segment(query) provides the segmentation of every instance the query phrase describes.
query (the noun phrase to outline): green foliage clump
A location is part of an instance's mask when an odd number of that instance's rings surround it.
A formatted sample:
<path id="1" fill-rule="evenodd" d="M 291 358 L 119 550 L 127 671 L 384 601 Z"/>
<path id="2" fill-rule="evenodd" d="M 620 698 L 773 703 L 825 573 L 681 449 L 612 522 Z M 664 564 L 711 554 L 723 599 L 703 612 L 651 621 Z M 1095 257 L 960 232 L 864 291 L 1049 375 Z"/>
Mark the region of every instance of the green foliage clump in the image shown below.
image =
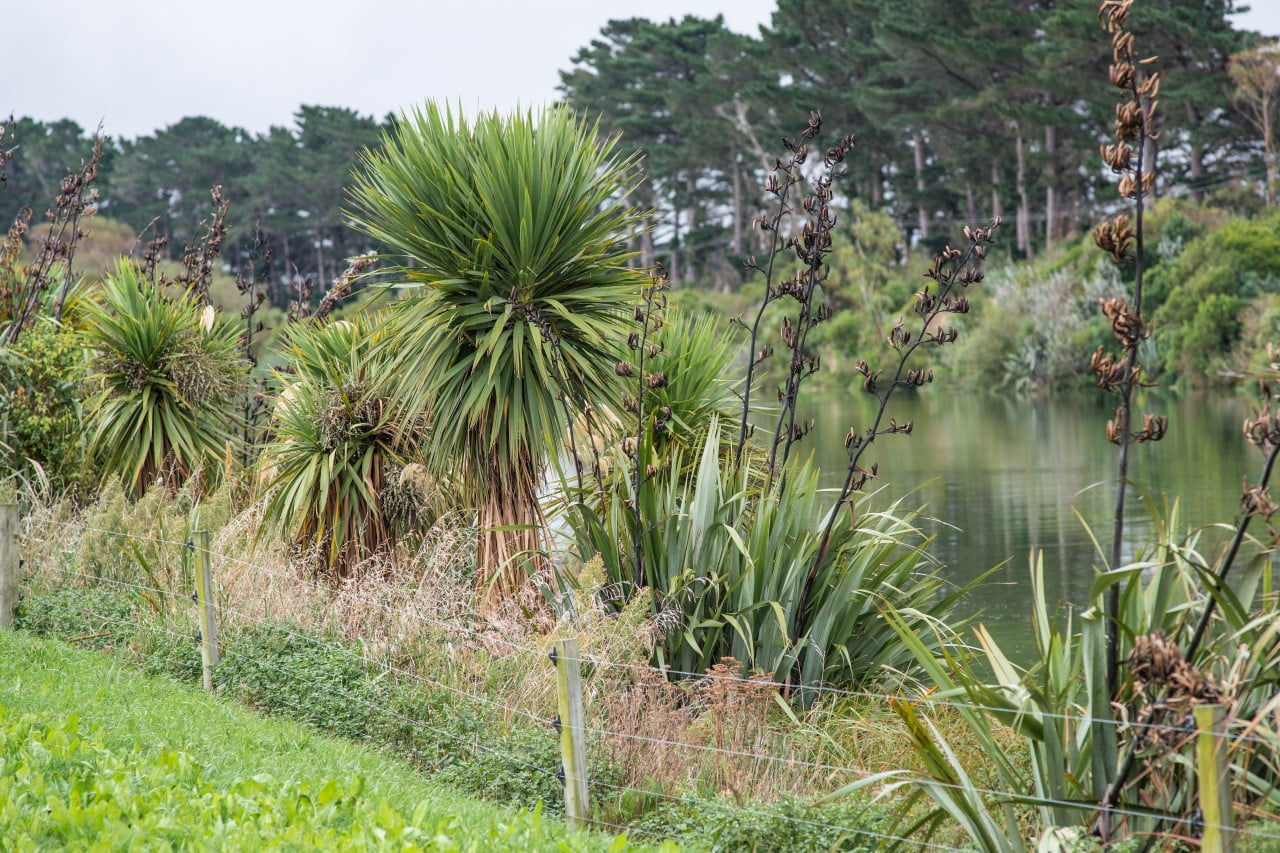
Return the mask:
<path id="1" fill-rule="evenodd" d="M 200 470 L 206 483 L 216 482 L 236 433 L 238 395 L 248 371 L 240 352 L 239 330 L 186 294 L 168 296 L 126 261 L 104 283 L 103 302 L 88 308 L 89 323 L 83 337 L 93 356 L 96 382 L 101 386 L 89 410 L 90 449 L 102 464 L 105 475 L 121 475 L 127 494 L 137 498 L 159 481 L 172 493 Z"/>
<path id="2" fill-rule="evenodd" d="M 1188 242 L 1179 256 L 1162 262 L 1151 272 L 1154 323 L 1161 329 L 1160 346 L 1163 366 L 1196 382 L 1216 380 L 1219 373 L 1229 373 L 1238 366 L 1233 350 L 1242 343 L 1243 317 L 1250 313 L 1250 306 L 1261 297 L 1280 292 L 1280 213 L 1272 213 L 1249 220 L 1231 219 L 1218 228 Z M 1260 347 L 1264 341 L 1243 342 L 1249 350 Z M 1262 330 L 1262 334 L 1274 336 L 1276 329 Z"/>
<path id="3" fill-rule="evenodd" d="M 610 585 L 647 587 L 655 622 L 666 638 L 655 650 L 656 663 L 684 673 L 702 673 L 728 655 L 755 671 L 772 673 L 779 681 L 795 671 L 804 684 L 868 685 L 911 664 L 911 654 L 896 638 L 880 612 L 888 605 L 903 610 L 922 634 L 929 634 L 935 621 L 948 617 L 959 592 L 946 590 L 942 577 L 931 567 L 912 512 L 871 510 L 865 497 L 853 513 L 844 510 L 836 517 L 827 549 L 821 547 L 829 509 L 824 512 L 816 467 L 800 464 L 787 474 L 787 487 L 763 489 L 749 459 L 739 467 L 721 461 L 720 427 L 714 420 L 693 465 L 693 477 L 652 476 L 633 495 L 632 486 L 610 493 L 598 511 L 580 503 L 569 515 L 580 553 L 600 554 Z M 663 461 L 669 472 L 686 468 L 679 450 Z M 802 613 L 799 600 L 813 572 L 812 595 Z M 640 553 L 632 551 L 638 524 Z"/>
<path id="4" fill-rule="evenodd" d="M 281 626 L 260 624 L 248 626 L 227 641 L 229 652 L 216 671 L 216 680 L 221 689 L 261 711 L 280 714 L 309 723 L 320 729 L 353 738 L 368 739 L 377 728 L 379 709 L 386 707 L 387 686 L 375 681 L 363 664 L 359 653 L 337 648 L 324 638 Z"/>
<path id="5" fill-rule="evenodd" d="M 328 849 L 461 851 L 475 849 L 520 851 L 549 848 L 557 842 L 537 810 L 489 825 L 487 832 L 461 826 L 455 817 L 428 825 L 429 802 L 424 802 L 408 817 L 385 802 L 367 797 L 361 777 L 314 784 L 303 782 L 282 783 L 265 776 L 245 777 L 225 786 L 214 786 L 194 759 L 179 751 L 135 749 L 124 755 L 107 748 L 94 731 L 85 731 L 75 716 L 52 719 L 30 714 L 17 716 L 0 707 L 0 835 L 12 849 L 172 849 L 195 850 L 257 849 Z"/>
<path id="6" fill-rule="evenodd" d="M 285 333 L 282 371 L 276 374 L 280 390 L 272 414 L 273 441 L 265 449 L 264 460 L 271 477 L 266 508 L 267 517 L 301 556 L 323 573 L 335 577 L 347 576 L 362 559 L 384 552 L 402 538 L 427 527 L 454 504 L 447 489 L 436 486 L 440 479 L 428 477 L 421 462 L 421 447 L 427 435 L 427 420 L 421 415 L 405 419 L 395 401 L 393 372 L 369 320 L 359 318 L 324 325 L 298 324 Z"/>
<path id="7" fill-rule="evenodd" d="M 49 320 L 40 320 L 24 332 L 13 346 L 6 348 L 0 362 L 0 447 L 6 447 L 0 457 L 0 478 L 15 474 L 35 484 L 46 478 L 48 488 L 55 494 L 67 493 L 79 499 L 87 498 L 96 485 L 96 479 L 85 460 L 82 415 L 82 403 L 84 384 L 88 372 L 82 349 L 74 331 Z"/>
<path id="8" fill-rule="evenodd" d="M 135 601 L 120 589 L 106 586 L 88 587 L 67 586 L 63 588 L 25 591 L 16 609 L 14 626 L 40 634 L 75 640 L 87 646 L 100 648 L 123 643 L 128 638 L 135 611 Z"/>
<path id="9" fill-rule="evenodd" d="M 856 797 L 850 797 L 836 803 L 817 805 L 803 799 L 787 796 L 774 803 L 742 805 L 731 801 L 682 799 L 668 800 L 633 825 L 639 835 L 649 833 L 720 853 L 755 853 L 766 850 L 776 853 L 808 853 L 813 850 L 834 853 L 869 853 L 879 848 L 889 810 Z"/>

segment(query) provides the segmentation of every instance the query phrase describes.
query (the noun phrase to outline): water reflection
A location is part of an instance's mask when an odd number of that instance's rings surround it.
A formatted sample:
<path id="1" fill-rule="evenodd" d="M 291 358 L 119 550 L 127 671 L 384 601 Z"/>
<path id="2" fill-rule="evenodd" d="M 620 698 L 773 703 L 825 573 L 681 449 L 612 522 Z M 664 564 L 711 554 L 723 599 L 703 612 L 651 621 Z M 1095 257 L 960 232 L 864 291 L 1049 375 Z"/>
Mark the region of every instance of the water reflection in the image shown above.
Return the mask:
<path id="1" fill-rule="evenodd" d="M 890 414 L 916 422 L 913 436 L 882 436 L 863 463 L 878 462 L 886 497 L 899 497 L 918 487 L 915 496 L 937 520 L 932 526 L 937 538 L 933 550 L 956 579 L 964 582 L 1003 562 L 969 602 L 1000 641 L 1022 656 L 1028 650 L 1030 601 L 1028 556 L 1033 548 L 1045 550 L 1046 586 L 1060 601 L 1077 602 L 1085 598 L 1099 558 L 1076 512 L 1093 528 L 1103 546 L 1109 549 L 1117 448 L 1105 441 L 1102 428 L 1109 415 L 1104 400 L 1079 397 L 1026 401 L 990 397 L 932 394 L 896 400 Z M 1261 456 L 1243 440 L 1239 426 L 1248 409 L 1244 400 L 1227 395 L 1157 396 L 1145 393 L 1138 409 L 1170 416 L 1169 433 L 1162 442 L 1135 449 L 1130 480 L 1151 495 L 1179 496 L 1182 525 L 1205 525 L 1232 520 L 1238 507 L 1241 475 L 1255 477 Z M 853 389 L 843 394 L 811 395 L 802 405 L 804 417 L 815 417 L 818 426 L 806 441 L 833 488 L 842 480 L 846 458 L 841 440 L 850 425 L 866 426 L 874 414 L 873 400 Z M 1132 492 L 1125 547 L 1130 556 L 1151 530 L 1152 521 Z"/>

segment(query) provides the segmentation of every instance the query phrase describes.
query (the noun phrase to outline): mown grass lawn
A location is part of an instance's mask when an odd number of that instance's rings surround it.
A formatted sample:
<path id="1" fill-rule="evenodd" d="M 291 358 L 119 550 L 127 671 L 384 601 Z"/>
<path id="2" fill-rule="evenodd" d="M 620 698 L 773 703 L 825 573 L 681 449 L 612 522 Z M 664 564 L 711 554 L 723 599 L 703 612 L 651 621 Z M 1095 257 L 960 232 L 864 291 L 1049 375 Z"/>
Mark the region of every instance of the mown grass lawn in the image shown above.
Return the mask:
<path id="1" fill-rule="evenodd" d="M 0 848 L 38 849 L 52 843 L 80 849 L 100 830 L 109 850 L 113 837 L 136 848 L 139 820 L 122 807 L 61 811 L 48 800 L 91 802 L 135 790 L 150 811 L 169 809 L 177 827 L 156 825 L 155 847 L 168 847 L 161 837 L 164 832 L 198 850 L 262 844 L 284 850 L 329 843 L 336 848 L 459 850 L 617 850 L 637 848 L 601 834 L 571 832 L 553 818 L 491 806 L 430 782 L 405 764 L 364 746 L 318 734 L 295 722 L 260 717 L 241 707 L 168 680 L 140 675 L 108 656 L 19 632 L 0 632 L 0 790 L 9 780 L 10 809 L 0 808 Z M 228 834 L 227 819 L 249 822 L 259 808 L 263 821 L 275 824 L 266 834 Z M 12 808 L 18 797 L 38 784 L 48 792 L 27 799 L 28 809 Z M 223 820 L 207 819 L 201 801 L 223 809 Z M 173 753 L 191 756 L 193 771 L 171 772 L 183 763 Z M 78 821 L 105 821 L 104 828 L 73 826 Z M 34 843 L 22 845 L 24 826 Z M 57 775 L 79 776 L 73 785 Z M 394 831 L 366 834 L 369 827 Z"/>

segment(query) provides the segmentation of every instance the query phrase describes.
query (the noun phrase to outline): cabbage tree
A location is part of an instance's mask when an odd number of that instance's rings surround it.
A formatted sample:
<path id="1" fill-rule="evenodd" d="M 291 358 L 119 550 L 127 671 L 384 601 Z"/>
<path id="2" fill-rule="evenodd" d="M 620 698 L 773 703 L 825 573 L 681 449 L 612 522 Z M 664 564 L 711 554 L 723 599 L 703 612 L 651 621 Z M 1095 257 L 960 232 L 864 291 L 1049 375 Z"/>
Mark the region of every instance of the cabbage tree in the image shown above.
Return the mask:
<path id="1" fill-rule="evenodd" d="M 83 340 L 91 355 L 97 392 L 88 407 L 87 426 L 90 453 L 100 462 L 106 475 L 119 475 L 130 498 L 140 498 L 153 483 L 162 483 L 170 492 L 180 487 L 197 471 L 202 471 L 208 486 L 217 479 L 236 436 L 238 399 L 248 369 L 240 353 L 239 329 L 187 292 L 167 294 L 157 285 L 147 280 L 131 262 L 125 261 L 104 281 L 101 301 L 88 306 Z"/>
<path id="2" fill-rule="evenodd" d="M 432 468 L 461 476 L 467 498 L 479 509 L 478 561 L 482 579 L 499 595 L 510 594 L 518 584 L 520 559 L 541 549 L 538 486 L 551 453 L 556 453 L 573 412 L 610 397 L 616 342 L 624 337 L 642 274 L 630 266 L 626 240 L 643 218 L 626 201 L 636 182 L 636 159 L 619 156 L 612 141 L 600 139 L 597 127 L 560 108 L 511 114 L 485 113 L 470 121 L 432 103 L 401 117 L 377 149 L 366 154 L 352 192 L 352 216 L 359 230 L 392 250 L 395 277 L 411 294 L 395 306 L 388 346 L 394 348 L 401 402 L 412 415 L 429 410 L 433 427 L 425 449 Z"/>

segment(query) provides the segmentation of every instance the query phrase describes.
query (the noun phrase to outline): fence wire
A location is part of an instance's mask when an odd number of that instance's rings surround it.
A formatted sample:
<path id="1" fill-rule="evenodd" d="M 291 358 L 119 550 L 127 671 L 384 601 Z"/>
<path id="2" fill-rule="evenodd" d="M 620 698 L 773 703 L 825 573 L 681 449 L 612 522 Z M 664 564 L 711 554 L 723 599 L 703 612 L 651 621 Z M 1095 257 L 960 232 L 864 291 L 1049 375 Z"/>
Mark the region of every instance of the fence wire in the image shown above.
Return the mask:
<path id="1" fill-rule="evenodd" d="M 457 698 L 548 726 L 545 717 L 498 700 L 469 691 L 290 629 L 278 621 L 256 617 L 217 602 L 218 596 L 213 596 L 216 611 L 250 624 L 263 625 L 370 667 L 447 692 Z M 1182 726 L 1098 718 L 1082 715 L 1027 711 L 1024 715 L 1016 709 L 988 706 L 925 695 L 914 697 L 817 685 L 803 688 L 830 695 L 1011 715 L 1062 719 L 1080 724 L 1100 724 L 1193 734 Z M 848 774 L 863 779 L 878 775 L 864 769 L 770 754 L 610 730 L 603 727 L 585 727 L 588 734 L 809 769 Z M 863 827 L 842 826 L 775 812 L 757 811 L 734 804 L 591 780 L 591 786 L 696 804 L 857 835 L 939 849 L 948 847 L 910 838 L 876 833 Z M 369 701 L 348 691 L 328 686 L 326 691 L 382 715 L 494 755 L 524 769 L 555 776 L 557 771 L 539 767 L 517 756 Z M 458 634 L 495 642 L 517 651 L 542 656 L 542 650 L 493 633 L 477 631 L 459 623 L 392 606 L 350 590 L 342 590 L 345 596 L 390 613 Z M 766 686 L 760 680 L 725 673 L 687 672 L 626 661 L 615 661 L 584 652 L 575 661 L 606 669 L 620 669 L 707 681 L 723 681 L 759 687 Z M 1052 799 L 966 785 L 933 783 L 1031 807 L 1058 807 L 1091 812 L 1099 810 L 1097 804 Z M 209 558 L 239 565 L 292 584 L 303 584 L 332 597 L 334 588 L 229 554 L 208 550 Z M 190 602 L 194 597 L 182 593 L 58 567 L 44 567 L 65 576 Z M 41 521 L 61 527 L 194 550 L 194 543 L 47 519 Z M 142 630 L 166 634 L 190 643 L 192 638 L 176 631 L 82 608 L 82 615 Z M 1209 827 L 1194 817 L 1165 816 L 1114 806 L 1109 813 L 1199 827 Z M 1280 841 L 1280 834 L 1251 827 L 1215 827 L 1243 835 Z M 1254 743 L 1280 749 L 1279 739 L 1239 735 L 1227 735 L 1235 743 Z M 299 675 L 259 658 L 251 658 L 255 664 L 293 678 Z M 590 823 L 625 832 L 625 827 L 587 818 Z M 222 658 L 247 657 L 223 647 Z M 306 711 L 289 700 L 284 702 L 300 714 Z M 57 544 L 30 534 L 29 539 L 50 545 Z"/>

